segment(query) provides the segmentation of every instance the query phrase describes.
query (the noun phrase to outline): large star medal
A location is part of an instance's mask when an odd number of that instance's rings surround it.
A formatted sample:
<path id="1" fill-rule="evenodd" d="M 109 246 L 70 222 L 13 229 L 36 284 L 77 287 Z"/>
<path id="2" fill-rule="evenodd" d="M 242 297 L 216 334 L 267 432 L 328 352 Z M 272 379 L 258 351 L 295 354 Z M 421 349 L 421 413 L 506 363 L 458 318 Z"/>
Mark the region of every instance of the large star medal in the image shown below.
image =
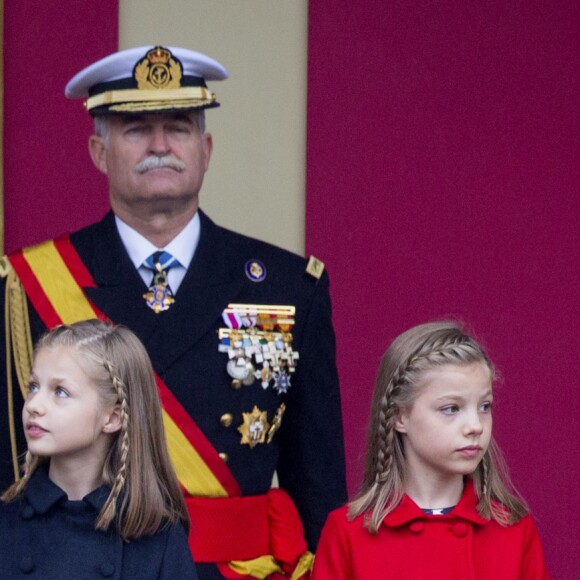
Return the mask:
<path id="1" fill-rule="evenodd" d="M 242 435 L 241 443 L 249 445 L 253 449 L 257 444 L 265 442 L 270 425 L 267 420 L 267 411 L 262 411 L 255 405 L 251 413 L 245 412 L 243 414 L 243 424 L 238 427 L 238 430 Z"/>

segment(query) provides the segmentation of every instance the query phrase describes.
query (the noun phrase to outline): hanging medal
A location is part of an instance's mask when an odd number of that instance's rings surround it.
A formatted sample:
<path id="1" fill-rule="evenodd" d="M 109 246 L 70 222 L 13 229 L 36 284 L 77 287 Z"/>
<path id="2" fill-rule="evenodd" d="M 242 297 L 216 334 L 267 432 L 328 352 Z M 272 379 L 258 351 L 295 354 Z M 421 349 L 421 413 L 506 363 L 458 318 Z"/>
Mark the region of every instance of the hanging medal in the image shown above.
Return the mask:
<path id="1" fill-rule="evenodd" d="M 148 292 L 143 295 L 148 306 L 157 314 L 160 312 L 168 310 L 171 304 L 175 303 L 175 300 L 169 287 L 167 279 L 167 272 L 163 269 L 158 261 L 155 265 L 156 270 L 154 274 L 153 280 L 149 288 Z"/>

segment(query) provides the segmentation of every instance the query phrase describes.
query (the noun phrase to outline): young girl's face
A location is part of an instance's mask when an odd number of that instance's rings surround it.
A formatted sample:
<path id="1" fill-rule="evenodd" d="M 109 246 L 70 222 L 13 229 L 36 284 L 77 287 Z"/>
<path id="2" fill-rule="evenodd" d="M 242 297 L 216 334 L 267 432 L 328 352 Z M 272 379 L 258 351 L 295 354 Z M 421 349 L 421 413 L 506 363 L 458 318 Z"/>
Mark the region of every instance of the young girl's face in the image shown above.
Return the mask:
<path id="1" fill-rule="evenodd" d="M 29 392 L 23 408 L 23 422 L 28 448 L 32 454 L 65 461 L 78 459 L 102 462 L 110 442 L 110 433 L 117 430 L 116 405 L 106 405 L 98 393 L 96 385 L 79 363 L 80 357 L 73 347 L 56 346 L 41 348 L 35 356 L 29 384 Z"/>
<path id="2" fill-rule="evenodd" d="M 400 414 L 395 427 L 402 434 L 406 463 L 409 473 L 414 477 L 420 477 L 441 479 L 461 477 L 474 472 L 490 443 L 492 424 L 492 388 L 490 372 L 483 363 L 473 363 L 465 365 L 445 365 L 424 373 L 420 380 L 418 394 L 410 408 Z"/>

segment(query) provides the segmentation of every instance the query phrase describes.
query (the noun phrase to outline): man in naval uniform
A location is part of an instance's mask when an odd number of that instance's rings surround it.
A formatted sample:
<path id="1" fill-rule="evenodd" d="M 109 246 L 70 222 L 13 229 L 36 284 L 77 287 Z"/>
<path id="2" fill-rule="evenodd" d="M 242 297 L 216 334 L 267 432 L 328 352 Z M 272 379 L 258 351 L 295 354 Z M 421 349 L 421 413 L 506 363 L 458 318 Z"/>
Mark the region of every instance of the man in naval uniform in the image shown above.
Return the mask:
<path id="1" fill-rule="evenodd" d="M 30 347 L 48 326 L 98 316 L 131 328 L 146 345 L 154 366 L 164 407 L 166 432 L 176 470 L 183 487 L 192 520 L 190 543 L 201 578 L 289 576 L 306 577 L 326 514 L 346 500 L 343 437 L 328 278 L 321 261 L 305 259 L 274 246 L 221 228 L 199 209 L 199 194 L 212 152 L 212 136 L 205 131 L 205 109 L 219 106 L 206 81 L 226 79 L 227 71 L 216 60 L 187 49 L 156 46 L 120 51 L 93 64 L 72 78 L 64 91 L 69 98 L 86 98 L 85 106 L 95 120 L 95 134 L 89 137 L 89 151 L 97 169 L 107 175 L 111 210 L 100 222 L 71 234 L 1 259 L 1 313 L 7 312 L 0 350 L 8 353 L 2 379 L 0 430 L 0 482 L 4 489 L 17 475 L 17 456 L 25 449 L 20 418 L 30 362 Z"/>

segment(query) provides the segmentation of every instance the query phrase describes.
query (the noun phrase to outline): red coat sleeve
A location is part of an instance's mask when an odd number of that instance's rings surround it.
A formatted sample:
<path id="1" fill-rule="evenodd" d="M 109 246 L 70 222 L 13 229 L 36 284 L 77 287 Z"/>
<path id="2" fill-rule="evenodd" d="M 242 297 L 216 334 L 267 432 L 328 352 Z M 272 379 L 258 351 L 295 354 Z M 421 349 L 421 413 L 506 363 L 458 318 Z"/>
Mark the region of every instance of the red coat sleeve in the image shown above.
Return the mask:
<path id="1" fill-rule="evenodd" d="M 341 508 L 330 513 L 323 529 L 318 547 L 316 553 L 311 579 L 314 580 L 347 580 L 352 579 L 350 550 L 351 548 L 346 531 L 346 508 Z"/>
<path id="2" fill-rule="evenodd" d="M 537 528 L 531 516 L 527 515 L 521 523 L 525 523 L 526 528 L 524 534 L 524 549 L 522 565 L 522 577 L 531 580 L 549 580 L 549 575 L 545 560 L 540 538 Z"/>

